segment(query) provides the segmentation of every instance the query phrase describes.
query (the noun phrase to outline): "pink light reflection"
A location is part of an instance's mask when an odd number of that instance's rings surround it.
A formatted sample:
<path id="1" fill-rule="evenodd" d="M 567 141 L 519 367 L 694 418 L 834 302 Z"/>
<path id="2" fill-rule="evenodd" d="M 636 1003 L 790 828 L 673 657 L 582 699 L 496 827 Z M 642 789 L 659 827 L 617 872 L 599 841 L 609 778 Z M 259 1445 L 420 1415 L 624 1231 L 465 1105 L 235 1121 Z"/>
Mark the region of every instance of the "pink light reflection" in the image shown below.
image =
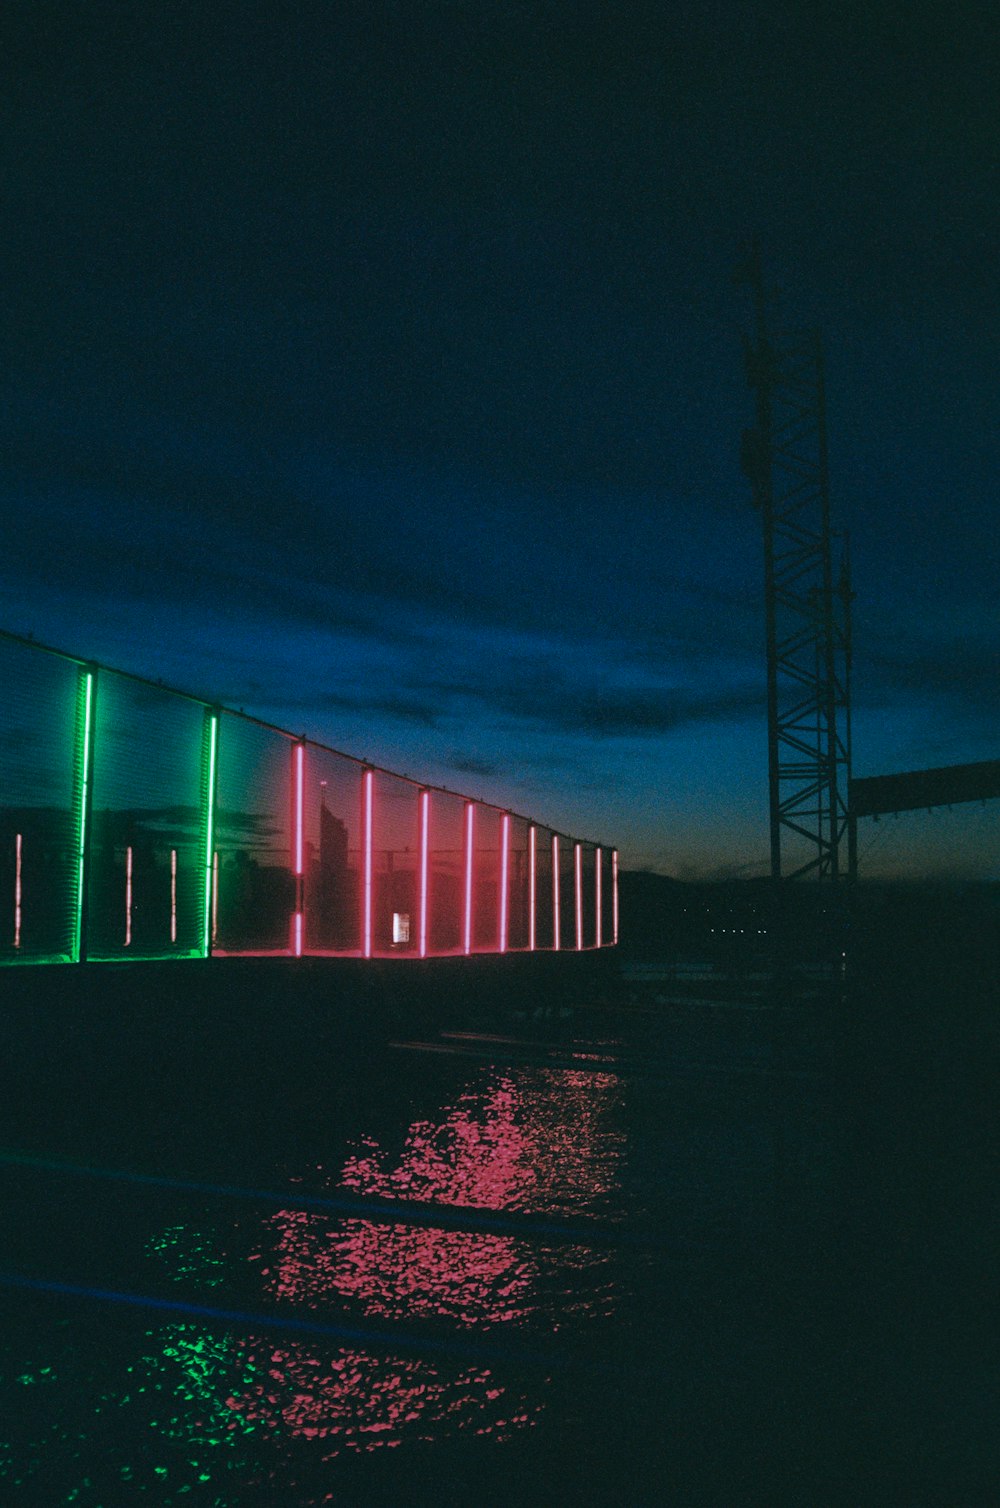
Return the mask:
<path id="1" fill-rule="evenodd" d="M 283 1210 L 270 1219 L 279 1234 L 268 1275 L 274 1297 L 310 1308 L 323 1308 L 333 1301 L 359 1301 L 365 1314 L 396 1321 L 434 1316 L 466 1328 L 481 1329 L 528 1318 L 533 1312 L 531 1294 L 539 1272 L 530 1245 L 505 1234 L 460 1231 L 350 1219 L 339 1222 L 312 1212 Z"/>
<path id="2" fill-rule="evenodd" d="M 262 1337 L 247 1337 L 247 1361 L 262 1367 L 262 1379 L 225 1399 L 230 1410 L 271 1434 L 313 1443 L 325 1461 L 346 1453 L 366 1453 L 412 1441 L 431 1441 L 466 1429 L 504 1439 L 516 1429 L 533 1426 L 544 1405 L 502 1385 L 488 1367 L 456 1367 L 417 1358 L 376 1355 L 346 1347 L 332 1353 L 317 1353 L 303 1341 L 277 1347 Z M 289 1463 L 283 1460 L 271 1474 L 269 1483 L 280 1495 L 275 1501 L 287 1501 Z"/>
<path id="3" fill-rule="evenodd" d="M 572 1244 L 552 1246 L 516 1234 L 391 1223 L 288 1208 L 269 1216 L 264 1229 L 271 1237 L 253 1261 L 271 1299 L 324 1314 L 360 1312 L 392 1325 L 418 1319 L 478 1331 L 511 1324 L 556 1331 L 571 1314 L 613 1316 L 618 1302 L 612 1253 Z M 485 1069 L 439 1120 L 413 1121 L 397 1156 L 370 1139 L 345 1164 L 340 1185 L 375 1197 L 492 1209 L 593 1212 L 617 1188 L 624 1138 L 618 1109 L 622 1085 L 614 1073 L 529 1067 L 509 1074 Z M 281 1346 L 257 1338 L 250 1343 L 264 1374 L 226 1399 L 230 1409 L 278 1437 L 309 1443 L 328 1460 L 346 1452 L 367 1452 L 413 1440 L 434 1441 L 460 1431 L 502 1438 L 536 1423 L 545 1406 L 546 1378 L 532 1382 L 530 1395 L 485 1368 L 342 1348 L 332 1353 L 305 1341 Z"/>

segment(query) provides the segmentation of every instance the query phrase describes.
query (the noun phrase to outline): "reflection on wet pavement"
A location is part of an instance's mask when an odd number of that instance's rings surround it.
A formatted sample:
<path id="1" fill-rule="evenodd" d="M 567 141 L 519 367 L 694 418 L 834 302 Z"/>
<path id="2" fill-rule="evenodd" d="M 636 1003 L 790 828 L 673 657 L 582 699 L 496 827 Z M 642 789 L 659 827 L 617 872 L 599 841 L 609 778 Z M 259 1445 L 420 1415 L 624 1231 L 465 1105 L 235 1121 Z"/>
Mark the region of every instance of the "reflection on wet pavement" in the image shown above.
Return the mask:
<path id="1" fill-rule="evenodd" d="M 169 1189 L 122 1190 L 114 1218 L 120 1228 L 112 1251 L 77 1221 L 61 1249 L 71 1252 L 76 1271 L 59 1271 L 59 1199 L 30 1219 L 52 1222 L 44 1250 L 53 1254 L 49 1275 L 91 1294 L 100 1314 L 101 1291 L 82 1282 L 89 1272 L 125 1266 L 136 1308 L 167 1286 L 189 1307 L 190 1318 L 137 1331 L 125 1318 L 116 1320 L 98 1344 L 63 1345 L 59 1366 L 37 1364 L 46 1347 L 36 1333 L 9 1348 L 22 1353 L 13 1385 L 31 1405 L 13 1411 L 2 1471 L 28 1501 L 107 1508 L 136 1496 L 163 1504 L 205 1499 L 218 1508 L 279 1502 L 286 1508 L 332 1500 L 316 1486 L 322 1466 L 336 1458 L 467 1436 L 502 1440 L 540 1423 L 564 1333 L 572 1331 L 576 1356 L 587 1325 L 609 1321 L 619 1308 L 625 1277 L 618 1252 L 577 1239 L 551 1240 L 526 1217 L 569 1216 L 603 1225 L 622 1220 L 621 1171 L 628 1147 L 623 1083 L 604 1069 L 470 1064 L 459 1057 L 445 1069 L 438 1115 L 413 1120 L 379 1139 L 362 1125 L 338 1164 L 286 1170 L 287 1208 L 250 1210 L 201 1198 L 199 1219 L 183 1218 L 183 1194 Z M 305 1190 L 469 1211 L 472 1229 L 328 1212 L 295 1204 Z M 298 1313 L 370 1334 L 367 1342 L 341 1345 L 320 1335 L 268 1335 L 267 1315 L 279 1326 Z M 474 1228 L 476 1211 L 518 1212 L 528 1223 L 515 1233 Z M 210 1315 L 237 1309 L 257 1313 L 264 1325 L 244 1330 Z M 466 1355 L 449 1354 L 450 1336 L 467 1335 Z M 578 1042 L 581 1057 L 595 1044 Z"/>
<path id="2" fill-rule="evenodd" d="M 410 1127 L 395 1167 L 373 1139 L 365 1139 L 360 1152 L 348 1160 L 342 1172 L 342 1185 L 368 1194 L 501 1210 L 543 1212 L 554 1215 L 581 1211 L 595 1215 L 607 1214 L 610 1196 L 617 1190 L 627 1134 L 619 1119 L 623 1106 L 622 1082 L 613 1074 L 583 1070 L 524 1068 L 492 1080 L 484 1071 L 484 1082 L 465 1090 L 439 1124 L 421 1120 Z"/>

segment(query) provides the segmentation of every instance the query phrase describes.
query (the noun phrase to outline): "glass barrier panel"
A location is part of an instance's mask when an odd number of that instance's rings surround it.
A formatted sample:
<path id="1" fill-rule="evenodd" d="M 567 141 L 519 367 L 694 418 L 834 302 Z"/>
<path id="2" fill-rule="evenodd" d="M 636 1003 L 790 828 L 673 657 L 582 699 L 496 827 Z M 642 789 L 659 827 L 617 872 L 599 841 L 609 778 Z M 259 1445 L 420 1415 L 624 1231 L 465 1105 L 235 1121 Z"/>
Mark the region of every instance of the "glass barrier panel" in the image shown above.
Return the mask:
<path id="1" fill-rule="evenodd" d="M 193 957 L 203 954 L 205 890 L 205 815 L 202 797 L 206 707 L 162 689 L 101 668 L 93 710 L 93 763 L 87 923 L 87 957 L 94 959 Z"/>
<path id="2" fill-rule="evenodd" d="M 375 770 L 373 789 L 372 925 L 374 954 L 416 953 L 418 946 L 418 787 L 408 780 Z"/>
<path id="3" fill-rule="evenodd" d="M 553 870 L 552 831 L 537 825 L 535 831 L 535 931 L 536 949 L 548 950 L 553 948 Z"/>
<path id="4" fill-rule="evenodd" d="M 563 835 L 559 835 L 559 912 L 560 946 L 562 950 L 573 950 L 576 946 L 575 915 L 575 865 L 574 840 Z"/>
<path id="5" fill-rule="evenodd" d="M 303 857 L 305 909 L 305 948 L 307 952 L 359 953 L 361 948 L 361 890 L 362 858 L 361 817 L 362 767 L 359 762 L 309 743 L 304 749 L 303 832 Z"/>
<path id="6" fill-rule="evenodd" d="M 614 941 L 614 902 L 612 848 L 602 847 L 600 851 L 600 890 L 601 942 L 602 946 L 612 945 Z"/>
<path id="7" fill-rule="evenodd" d="M 528 857 L 528 822 L 523 818 L 513 815 L 509 819 L 508 871 L 508 950 L 519 951 L 529 948 L 528 906 L 529 902 Z"/>
<path id="8" fill-rule="evenodd" d="M 78 908 L 82 723 L 82 673 L 79 665 L 33 647 L 0 638 L 0 685 L 4 686 L 0 711 L 0 963 L 70 961 L 75 955 Z"/>
<path id="9" fill-rule="evenodd" d="M 453 953 L 462 950 L 464 907 L 464 862 L 465 800 L 460 796 L 431 790 L 429 805 L 429 870 L 430 892 L 429 925 L 429 952 L 433 954 Z"/>
<path id="10" fill-rule="evenodd" d="M 596 847 L 589 843 L 581 843 L 581 910 L 582 946 L 586 949 L 593 948 L 596 944 Z"/>
<path id="11" fill-rule="evenodd" d="M 213 949 L 221 953 L 290 952 L 296 888 L 293 870 L 292 770 L 296 740 L 231 712 L 223 712 L 219 722 L 215 819 L 215 893 L 212 922 Z"/>
<path id="12" fill-rule="evenodd" d="M 501 858 L 500 849 L 501 827 L 501 813 L 494 807 L 476 803 L 474 807 L 473 833 L 474 837 L 472 911 L 472 950 L 479 952 L 499 952 L 499 934 L 500 912 L 499 898 Z"/>

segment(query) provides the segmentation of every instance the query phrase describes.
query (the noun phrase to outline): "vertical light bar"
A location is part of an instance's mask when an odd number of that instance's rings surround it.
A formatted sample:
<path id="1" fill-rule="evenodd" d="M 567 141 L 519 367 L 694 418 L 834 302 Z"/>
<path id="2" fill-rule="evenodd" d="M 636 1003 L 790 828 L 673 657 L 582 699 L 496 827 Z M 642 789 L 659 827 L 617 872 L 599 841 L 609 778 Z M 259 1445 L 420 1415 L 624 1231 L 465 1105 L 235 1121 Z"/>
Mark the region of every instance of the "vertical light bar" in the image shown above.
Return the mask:
<path id="1" fill-rule="evenodd" d="M 172 944 L 176 944 L 177 938 L 177 876 L 178 872 L 177 849 L 171 849 L 171 905 L 170 938 Z"/>
<path id="2" fill-rule="evenodd" d="M 77 845 L 77 888 L 73 959 L 78 962 L 83 958 L 85 942 L 84 931 L 85 890 L 88 838 L 88 815 L 91 781 L 94 672 L 86 669 L 81 679 L 82 709 L 82 736 Z"/>
<path id="3" fill-rule="evenodd" d="M 21 935 L 22 913 L 21 909 L 22 893 L 22 834 L 17 832 L 15 847 L 15 903 L 14 926 L 14 948 L 18 950 L 21 946 Z"/>
<path id="4" fill-rule="evenodd" d="M 537 841 L 535 824 L 529 824 L 529 872 L 528 877 L 529 899 L 529 951 L 536 951 L 536 847 Z"/>
<path id="5" fill-rule="evenodd" d="M 126 875 L 125 898 L 125 929 L 124 946 L 129 947 L 131 943 L 132 923 L 132 887 L 133 865 L 133 850 L 131 845 L 126 848 Z"/>
<path id="6" fill-rule="evenodd" d="M 428 906 L 429 836 L 429 814 L 430 792 L 423 789 L 419 795 L 419 906 L 418 929 L 418 954 L 422 958 L 427 957 L 428 927 Z"/>
<path id="7" fill-rule="evenodd" d="M 294 746 L 294 875 L 301 877 L 304 872 L 304 742 L 300 740 Z"/>
<path id="8" fill-rule="evenodd" d="M 602 849 L 599 845 L 595 851 L 595 884 L 596 906 L 596 926 L 595 931 L 596 945 L 599 949 L 602 945 Z"/>
<path id="9" fill-rule="evenodd" d="M 558 835 L 553 832 L 552 837 L 553 912 L 553 919 L 554 937 L 553 946 L 554 950 L 559 950 L 561 946 L 560 931 L 560 883 L 559 860 L 559 842 Z"/>
<path id="10" fill-rule="evenodd" d="M 508 945 L 509 919 L 509 858 L 510 818 L 508 813 L 502 813 L 501 820 L 500 907 L 499 916 L 499 952 L 506 953 Z"/>
<path id="11" fill-rule="evenodd" d="M 373 875 L 373 792 L 374 770 L 366 769 L 363 774 L 362 786 L 363 828 L 363 893 L 362 898 L 363 912 L 362 925 L 363 947 L 363 956 L 369 959 L 372 955 L 372 897 Z"/>
<path id="12" fill-rule="evenodd" d="M 295 908 L 292 933 L 292 952 L 294 957 L 301 957 L 303 952 L 304 911 L 304 818 L 305 740 L 301 739 L 293 745 L 293 864 L 295 883 Z"/>
<path id="13" fill-rule="evenodd" d="M 205 796 L 205 825 L 206 835 L 205 858 L 205 883 L 202 950 L 204 956 L 209 957 L 217 932 L 218 858 L 214 846 L 214 839 L 219 719 L 217 712 L 209 711 L 207 717 L 207 762 Z"/>
<path id="14" fill-rule="evenodd" d="M 465 868 L 463 946 L 464 954 L 470 954 L 472 945 L 472 917 L 474 818 L 474 804 L 467 801 L 465 812 Z"/>
<path id="15" fill-rule="evenodd" d="M 612 898 L 613 920 L 613 943 L 618 944 L 619 910 L 618 885 L 618 852 L 615 848 L 612 852 Z"/>
<path id="16" fill-rule="evenodd" d="M 579 842 L 574 843 L 575 938 L 577 951 L 582 950 L 583 946 L 583 916 L 582 893 L 582 848 Z"/>

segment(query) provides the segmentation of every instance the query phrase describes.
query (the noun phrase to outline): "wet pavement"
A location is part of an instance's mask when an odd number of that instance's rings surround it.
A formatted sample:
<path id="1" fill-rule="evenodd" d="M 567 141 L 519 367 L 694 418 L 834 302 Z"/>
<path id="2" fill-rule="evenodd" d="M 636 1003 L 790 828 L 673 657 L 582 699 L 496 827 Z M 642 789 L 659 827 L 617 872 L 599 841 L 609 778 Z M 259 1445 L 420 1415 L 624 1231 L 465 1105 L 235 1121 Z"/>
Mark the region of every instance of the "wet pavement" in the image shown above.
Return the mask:
<path id="1" fill-rule="evenodd" d="M 640 993 L 615 1009 L 605 1001 L 460 1011 L 417 1031 L 389 1026 L 290 1050 L 235 1043 L 224 1067 L 176 1053 L 127 1053 L 92 1086 L 64 1065 L 50 1095 L 9 1102 L 0 1168 L 3 1195 L 0 1461 L 6 1501 L 25 1505 L 211 1504 L 215 1508 L 306 1508 L 323 1503 L 820 1503 L 939 1500 L 917 1441 L 928 1403 L 893 1404 L 898 1388 L 871 1379 L 899 1353 L 891 1303 L 874 1324 L 865 1295 L 880 1269 L 862 1265 L 849 1216 L 852 1131 L 839 1106 L 843 1069 L 836 1007 L 812 1002 L 776 1014 L 764 994 L 693 1002 Z M 974 1452 L 961 1469 L 973 1485 L 983 1465 Z"/>

